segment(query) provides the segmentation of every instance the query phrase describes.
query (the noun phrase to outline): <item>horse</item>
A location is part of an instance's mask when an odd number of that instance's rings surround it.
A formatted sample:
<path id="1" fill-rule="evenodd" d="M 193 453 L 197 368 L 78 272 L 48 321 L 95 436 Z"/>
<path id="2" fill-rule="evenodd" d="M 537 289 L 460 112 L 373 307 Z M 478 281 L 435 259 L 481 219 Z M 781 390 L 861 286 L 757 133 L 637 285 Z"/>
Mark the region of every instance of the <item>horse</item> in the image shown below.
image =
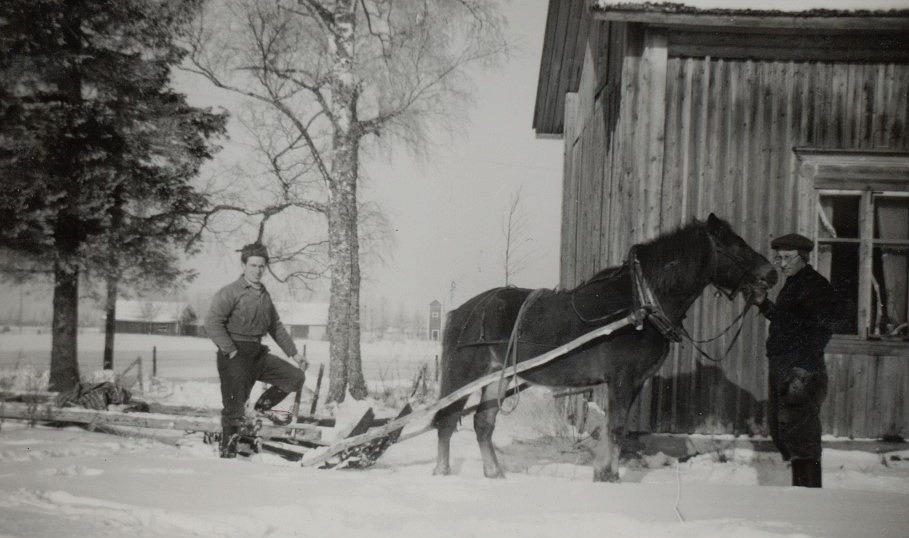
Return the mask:
<path id="1" fill-rule="evenodd" d="M 594 481 L 618 481 L 619 448 L 628 412 L 646 379 L 654 375 L 667 357 L 671 341 L 679 341 L 683 316 L 710 283 L 732 300 L 741 292 L 748 300 L 756 287 L 767 289 L 775 285 L 778 276 L 769 261 L 750 247 L 726 222 L 711 213 L 706 221 L 695 220 L 677 230 L 632 247 L 624 264 L 604 269 L 575 288 L 567 290 L 534 290 L 509 286 L 491 289 L 474 297 L 449 313 L 442 340 L 440 399 L 482 376 L 501 371 L 503 378 L 509 366 L 545 353 L 633 312 L 645 312 L 637 323 L 623 327 L 607 336 L 591 340 L 552 361 L 519 373 L 522 383 L 563 388 L 589 388 L 607 384 L 607 423 L 594 454 Z M 506 382 L 483 386 L 473 420 L 486 478 L 505 477 L 491 441 L 500 402 L 506 395 Z M 436 412 L 432 419 L 438 438 L 435 475 L 451 474 L 449 460 L 450 440 L 469 397 L 465 397 Z"/>

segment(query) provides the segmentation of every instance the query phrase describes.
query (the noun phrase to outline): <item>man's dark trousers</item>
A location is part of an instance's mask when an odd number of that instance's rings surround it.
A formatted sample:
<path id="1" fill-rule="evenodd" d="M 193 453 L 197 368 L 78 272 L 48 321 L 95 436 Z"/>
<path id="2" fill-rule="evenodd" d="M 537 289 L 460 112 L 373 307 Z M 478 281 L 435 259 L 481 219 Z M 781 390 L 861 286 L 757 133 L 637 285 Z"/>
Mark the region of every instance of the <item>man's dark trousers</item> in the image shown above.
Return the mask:
<path id="1" fill-rule="evenodd" d="M 234 342 L 239 352 L 232 358 L 219 350 L 217 354 L 217 364 L 220 380 L 223 406 L 222 415 L 222 425 L 226 428 L 234 428 L 242 425 L 245 418 L 245 406 L 256 381 L 261 381 L 286 394 L 299 390 L 304 380 L 304 372 L 288 362 L 268 353 L 268 347 L 255 342 L 240 342 Z"/>
<path id="2" fill-rule="evenodd" d="M 794 365 L 793 357 L 770 357 L 769 380 L 769 414 L 768 418 L 771 436 L 777 448 L 785 460 L 792 460 L 793 484 L 814 487 L 821 487 L 820 461 L 822 452 L 820 410 L 827 391 L 828 377 L 822 361 L 811 361 L 811 365 L 802 363 L 809 368 Z"/>

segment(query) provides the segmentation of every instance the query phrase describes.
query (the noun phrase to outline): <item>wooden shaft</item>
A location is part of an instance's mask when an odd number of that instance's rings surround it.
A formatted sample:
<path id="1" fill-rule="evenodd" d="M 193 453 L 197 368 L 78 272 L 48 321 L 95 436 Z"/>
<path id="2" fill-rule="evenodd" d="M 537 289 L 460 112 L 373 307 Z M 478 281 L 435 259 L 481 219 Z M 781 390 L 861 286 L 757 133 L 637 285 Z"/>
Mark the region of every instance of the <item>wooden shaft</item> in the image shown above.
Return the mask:
<path id="1" fill-rule="evenodd" d="M 309 458 L 305 457 L 300 463 L 304 466 L 313 466 L 324 462 L 336 454 L 350 448 L 384 436 L 404 427 L 410 421 L 431 415 L 484 386 L 500 381 L 501 372 L 494 372 L 478 379 L 460 388 L 439 400 L 433 405 L 392 421 L 383 426 L 372 429 L 366 433 L 348 438 L 329 447 L 320 453 L 313 452 Z M 610 334 L 615 331 L 638 321 L 638 315 L 634 313 L 625 318 L 598 328 L 546 353 L 519 363 L 509 369 L 509 373 L 516 374 L 544 365 L 593 340 Z"/>

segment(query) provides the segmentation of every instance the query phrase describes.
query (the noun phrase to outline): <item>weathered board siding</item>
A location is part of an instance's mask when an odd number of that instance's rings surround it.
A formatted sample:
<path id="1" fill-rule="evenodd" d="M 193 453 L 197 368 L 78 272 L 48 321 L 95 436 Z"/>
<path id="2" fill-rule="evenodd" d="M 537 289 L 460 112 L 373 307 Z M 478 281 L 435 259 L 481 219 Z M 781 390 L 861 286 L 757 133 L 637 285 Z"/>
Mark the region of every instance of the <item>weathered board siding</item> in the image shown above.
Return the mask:
<path id="1" fill-rule="evenodd" d="M 665 33 L 654 30 L 639 31 L 614 22 L 598 30 L 607 34 L 591 38 L 577 94 L 566 108 L 562 286 L 573 287 L 602 267 L 620 264 L 631 244 L 648 239 L 713 212 L 727 220 L 748 242 L 767 254 L 770 238 L 804 228 L 806 201 L 799 199 L 796 147 L 908 150 L 909 64 L 752 60 L 670 56 Z M 646 384 L 627 424 L 631 430 L 715 433 L 764 433 L 766 386 L 764 347 L 766 324 L 754 310 L 747 315 L 742 333 L 725 360 L 711 364 L 688 345 L 676 345 L 659 373 Z M 849 356 L 831 356 L 831 393 L 824 411 L 825 432 L 872 438 L 894 432 L 909 433 L 909 357 Z M 718 299 L 708 290 L 692 309 L 684 323 L 695 339 L 717 335 L 745 306 L 742 300 Z M 722 356 L 732 332 L 702 347 L 715 357 Z M 612 55 L 604 61 L 595 47 L 610 41 Z"/>
<path id="2" fill-rule="evenodd" d="M 830 380 L 827 396 L 821 415 L 824 432 L 839 436 L 866 437 L 899 436 L 905 438 L 909 436 L 906 414 L 909 407 L 909 370 L 907 366 L 908 358 L 904 356 L 867 356 L 828 354 L 826 358 Z"/>

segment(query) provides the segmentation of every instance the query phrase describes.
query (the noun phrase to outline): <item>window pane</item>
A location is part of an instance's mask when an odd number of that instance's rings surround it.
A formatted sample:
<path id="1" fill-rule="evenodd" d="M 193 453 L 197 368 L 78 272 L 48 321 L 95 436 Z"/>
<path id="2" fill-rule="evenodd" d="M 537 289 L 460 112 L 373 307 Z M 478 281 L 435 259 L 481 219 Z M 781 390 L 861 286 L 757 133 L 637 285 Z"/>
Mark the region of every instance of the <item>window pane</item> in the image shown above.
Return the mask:
<path id="1" fill-rule="evenodd" d="M 859 251 L 858 244 L 840 243 L 833 244 L 818 244 L 818 254 L 820 260 L 829 260 L 829 279 L 836 293 L 842 313 L 839 317 L 842 324 L 834 330 L 839 334 L 858 334 L 859 261 Z"/>
<path id="2" fill-rule="evenodd" d="M 907 329 L 907 300 L 909 296 L 907 289 L 907 280 L 909 280 L 909 247 L 900 247 L 880 246 L 873 249 L 873 264 L 872 305 L 870 334 L 882 336 L 909 336 L 909 329 Z"/>
<path id="3" fill-rule="evenodd" d="M 898 197 L 876 196 L 874 200 L 875 222 L 875 226 L 874 237 L 882 239 L 909 239 L 909 198 L 905 197 Z"/>
<path id="4" fill-rule="evenodd" d="M 834 237 L 843 238 L 859 238 L 859 232 L 858 225 L 859 221 L 860 195 L 825 195 L 820 197 L 821 211 L 819 215 L 818 239 Z"/>

